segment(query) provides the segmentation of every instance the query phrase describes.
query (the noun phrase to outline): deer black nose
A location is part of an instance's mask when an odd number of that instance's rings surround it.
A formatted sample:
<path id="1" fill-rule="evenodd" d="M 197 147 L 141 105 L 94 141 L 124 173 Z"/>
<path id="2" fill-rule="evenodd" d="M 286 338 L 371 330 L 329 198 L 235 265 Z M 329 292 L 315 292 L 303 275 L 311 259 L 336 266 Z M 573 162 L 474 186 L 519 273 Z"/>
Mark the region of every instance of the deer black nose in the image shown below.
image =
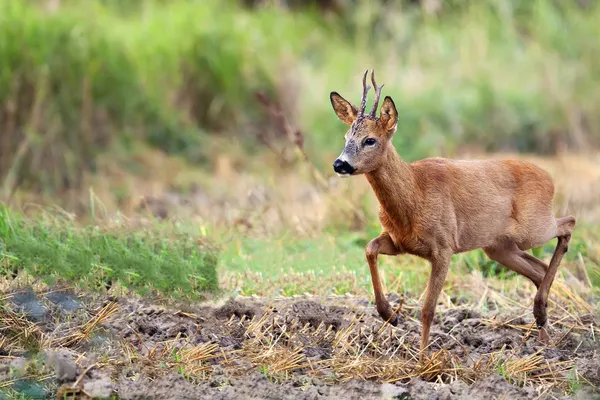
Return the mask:
<path id="1" fill-rule="evenodd" d="M 333 164 L 333 168 L 336 173 L 341 174 L 351 174 L 355 172 L 355 168 L 352 167 L 347 161 L 343 161 L 339 159 L 336 159 Z"/>

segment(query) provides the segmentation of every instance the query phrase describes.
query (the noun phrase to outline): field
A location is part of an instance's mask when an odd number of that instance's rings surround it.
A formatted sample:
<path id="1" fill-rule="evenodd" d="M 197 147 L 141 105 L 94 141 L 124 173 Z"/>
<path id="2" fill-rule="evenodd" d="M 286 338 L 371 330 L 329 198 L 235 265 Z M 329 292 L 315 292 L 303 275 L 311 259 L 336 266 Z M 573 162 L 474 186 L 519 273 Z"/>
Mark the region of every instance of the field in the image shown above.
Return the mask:
<path id="1" fill-rule="evenodd" d="M 58 398 L 63 399 L 309 399 L 600 398 L 600 151 L 600 99 L 594 88 L 599 77 L 598 5 L 558 5 L 540 0 L 527 7 L 511 1 L 484 1 L 470 7 L 454 1 L 433 16 L 407 1 L 397 6 L 362 2 L 333 13 L 305 9 L 287 12 L 279 7 L 247 7 L 208 0 L 120 2 L 24 2 L 0 0 L 0 37 L 18 37 L 20 41 L 0 39 L 0 132 L 0 177 L 0 395 L 0 399 Z M 429 273 L 428 263 L 413 256 L 379 257 L 386 295 L 401 317 L 397 328 L 383 322 L 375 310 L 364 246 L 380 232 L 377 201 L 364 177 L 338 179 L 330 166 L 342 149 L 344 128 L 331 109 L 328 96 L 333 89 L 357 102 L 362 71 L 373 66 L 401 111 L 395 147 L 409 161 L 428 156 L 528 159 L 550 172 L 556 185 L 555 214 L 574 215 L 579 222 L 552 289 L 548 306 L 551 344 L 540 345 L 532 313 L 535 285 L 476 251 L 455 255 L 436 310 L 429 356 L 419 362 L 420 311 Z M 531 252 L 548 262 L 556 246 L 553 241 Z"/>
<path id="2" fill-rule="evenodd" d="M 595 225 L 583 223 L 576 231 L 570 250 L 552 289 L 549 307 L 552 342 L 547 348 L 539 344 L 531 310 L 534 291 L 533 284 L 487 260 L 481 251 L 455 256 L 438 308 L 432 334 L 431 357 L 423 365 L 417 362 L 420 333 L 419 309 L 428 274 L 426 262 L 409 256 L 381 258 L 384 280 L 392 305 L 400 310 L 403 322 L 396 328 L 383 323 L 374 310 L 368 269 L 364 260 L 364 242 L 377 231 L 373 226 L 342 234 L 319 229 L 319 214 L 330 220 L 332 213 L 339 212 L 335 200 L 342 193 L 369 193 L 363 182 L 346 180 L 326 193 L 314 189 L 319 200 L 282 202 L 295 194 L 290 188 L 277 186 L 278 181 L 298 187 L 302 181 L 290 183 L 290 177 L 273 173 L 274 186 L 261 188 L 271 197 L 260 207 L 245 207 L 247 224 L 221 232 L 187 220 L 194 201 L 191 195 L 169 209 L 174 215 L 170 222 L 139 218 L 117 222 L 107 216 L 100 231 L 124 233 L 126 238 L 147 232 L 133 252 L 124 251 L 120 236 L 100 235 L 108 243 L 97 250 L 105 267 L 89 266 L 83 254 L 98 234 L 75 226 L 70 219 L 50 209 L 34 222 L 5 212 L 4 217 L 20 247 L 7 240 L 2 263 L 7 273 L 2 281 L 3 361 L 6 365 L 28 359 L 24 380 L 8 374 L 2 384 L 8 395 L 36 397 L 36 393 L 53 393 L 59 387 L 82 398 L 107 386 L 122 399 L 153 398 L 446 398 L 455 396 L 540 398 L 589 396 L 589 389 L 600 385 L 597 316 L 600 250 L 600 233 Z M 215 251 L 208 238 L 219 243 L 218 292 L 209 285 L 189 286 L 196 269 L 215 267 L 212 257 L 192 259 L 179 235 L 162 244 L 162 252 L 152 251 L 155 238 L 173 237 L 174 231 L 187 232 L 207 255 Z M 55 350 L 64 355 L 75 372 L 63 381 L 54 378 L 54 364 L 45 358 Z M 278 228 L 277 207 L 285 203 L 306 226 Z M 567 185 L 572 172 L 556 167 L 555 181 Z M 553 250 L 551 243 L 537 251 L 547 262 Z M 31 235 L 35 228 L 51 226 L 47 236 Z M 538 164 L 559 165 L 560 161 L 539 158 Z M 374 198 L 366 199 L 365 212 L 376 206 Z M 593 192 L 594 188 L 587 185 L 579 190 Z M 86 371 L 73 390 L 73 381 Z M 376 224 L 371 214 L 365 223 Z M 597 211 L 589 207 L 589 219 Z M 300 218 L 313 215 L 313 222 Z M 223 184 L 217 175 L 214 185 Z"/>

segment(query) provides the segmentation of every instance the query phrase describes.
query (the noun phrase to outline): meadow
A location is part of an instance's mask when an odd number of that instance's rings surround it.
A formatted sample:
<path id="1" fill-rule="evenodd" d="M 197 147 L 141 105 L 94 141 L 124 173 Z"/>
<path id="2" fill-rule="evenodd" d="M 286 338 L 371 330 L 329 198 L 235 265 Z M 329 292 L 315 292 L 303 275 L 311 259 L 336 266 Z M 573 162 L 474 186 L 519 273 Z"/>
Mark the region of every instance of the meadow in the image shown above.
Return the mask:
<path id="1" fill-rule="evenodd" d="M 486 0 L 475 3 L 448 2 L 434 15 L 411 2 L 347 2 L 336 14 L 307 7 L 292 11 L 278 6 L 249 6 L 216 0 L 59 2 L 0 0 L 0 288 L 0 398 L 91 398 L 93 393 L 110 398 L 354 398 L 483 398 L 505 395 L 521 398 L 591 398 L 600 385 L 597 317 L 600 281 L 600 99 L 595 87 L 600 77 L 600 5 L 582 2 Z M 556 215 L 574 214 L 579 223 L 550 295 L 549 310 L 553 345 L 539 346 L 531 308 L 536 289 L 530 282 L 475 251 L 454 256 L 434 323 L 432 355 L 424 364 L 418 362 L 419 309 L 430 270 L 426 261 L 409 256 L 379 258 L 385 291 L 404 316 L 398 329 L 379 320 L 372 304 L 372 286 L 363 248 L 379 231 L 377 202 L 364 178 L 337 179 L 330 164 L 342 150 L 345 127 L 334 114 L 328 98 L 332 89 L 358 102 L 362 72 L 372 67 L 401 112 L 395 146 L 408 162 L 428 156 L 528 158 L 550 172 L 556 184 Z M 56 378 L 51 352 L 62 352 L 77 372 L 74 377 Z M 548 262 L 554 250 L 554 240 L 532 252 Z"/>

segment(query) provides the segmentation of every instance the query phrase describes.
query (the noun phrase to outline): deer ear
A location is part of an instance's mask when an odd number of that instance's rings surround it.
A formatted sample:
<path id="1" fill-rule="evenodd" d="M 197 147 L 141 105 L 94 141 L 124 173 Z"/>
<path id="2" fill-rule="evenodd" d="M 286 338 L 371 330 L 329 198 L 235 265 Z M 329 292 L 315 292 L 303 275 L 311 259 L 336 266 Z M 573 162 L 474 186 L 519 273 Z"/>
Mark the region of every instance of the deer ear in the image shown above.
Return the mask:
<path id="1" fill-rule="evenodd" d="M 352 125 L 358 114 L 358 110 L 349 102 L 341 96 L 336 92 L 330 92 L 330 100 L 334 110 L 337 115 L 339 119 L 348 125 Z"/>
<path id="2" fill-rule="evenodd" d="M 384 129 L 389 133 L 394 133 L 396 129 L 398 120 L 398 115 L 396 107 L 391 97 L 387 95 L 384 100 L 380 111 L 380 115 L 379 122 Z"/>

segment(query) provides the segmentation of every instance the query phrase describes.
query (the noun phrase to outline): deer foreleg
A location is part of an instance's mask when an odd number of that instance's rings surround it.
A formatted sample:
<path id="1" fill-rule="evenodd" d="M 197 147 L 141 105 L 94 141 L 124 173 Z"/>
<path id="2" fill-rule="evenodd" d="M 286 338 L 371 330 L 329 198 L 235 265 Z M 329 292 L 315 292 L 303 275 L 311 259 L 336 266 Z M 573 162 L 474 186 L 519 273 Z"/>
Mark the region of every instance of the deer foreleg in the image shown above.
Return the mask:
<path id="1" fill-rule="evenodd" d="M 366 257 L 369 265 L 374 292 L 376 308 L 380 316 L 394 326 L 398 324 L 398 319 L 384 295 L 379 275 L 377 258 L 379 254 L 392 255 L 397 255 L 403 253 L 393 242 L 388 233 L 385 232 L 376 238 L 370 241 L 366 247 Z"/>

